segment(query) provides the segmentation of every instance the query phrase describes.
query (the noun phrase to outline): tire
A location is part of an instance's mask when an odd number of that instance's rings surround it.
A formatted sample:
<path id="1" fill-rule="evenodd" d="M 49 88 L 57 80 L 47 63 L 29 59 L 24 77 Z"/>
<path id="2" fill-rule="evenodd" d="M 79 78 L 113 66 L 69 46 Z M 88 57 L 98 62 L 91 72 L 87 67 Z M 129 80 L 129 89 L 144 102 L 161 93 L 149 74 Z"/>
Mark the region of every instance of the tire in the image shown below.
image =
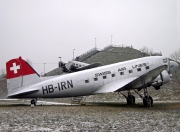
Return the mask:
<path id="1" fill-rule="evenodd" d="M 143 104 L 146 108 L 147 106 L 147 101 L 145 96 L 143 99 Z"/>
<path id="2" fill-rule="evenodd" d="M 150 107 L 154 106 L 153 105 L 153 99 L 150 95 L 149 97 L 150 103 Z"/>
<path id="3" fill-rule="evenodd" d="M 125 100 L 127 100 L 127 104 L 130 105 L 134 105 L 135 103 L 135 97 L 132 95 L 128 95 L 127 99 Z"/>
<path id="4" fill-rule="evenodd" d="M 152 107 L 153 105 L 153 100 L 151 96 L 147 97 L 149 96 L 145 96 L 143 99 L 143 105 L 146 107 Z"/>
<path id="5" fill-rule="evenodd" d="M 135 96 L 132 95 L 132 103 L 134 106 L 135 102 Z"/>
<path id="6" fill-rule="evenodd" d="M 36 102 L 33 98 L 33 100 L 31 100 L 31 105 L 32 103 L 35 107 L 36 106 Z"/>

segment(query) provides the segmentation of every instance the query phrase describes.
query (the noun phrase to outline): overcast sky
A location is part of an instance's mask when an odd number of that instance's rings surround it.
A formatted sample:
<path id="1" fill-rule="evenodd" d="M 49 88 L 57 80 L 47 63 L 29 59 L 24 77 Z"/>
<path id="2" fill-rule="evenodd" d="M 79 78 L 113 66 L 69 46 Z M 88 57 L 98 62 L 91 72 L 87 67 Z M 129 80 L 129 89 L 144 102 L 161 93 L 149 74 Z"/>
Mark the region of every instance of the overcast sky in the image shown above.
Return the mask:
<path id="1" fill-rule="evenodd" d="M 139 49 L 145 46 L 152 49 L 156 52 L 162 52 L 163 55 L 168 57 L 171 53 L 180 48 L 180 0 L 0 0 L 0 70 L 5 67 L 5 63 L 10 59 L 22 56 L 25 60 L 28 59 L 32 62 L 35 69 L 40 74 L 44 71 L 44 67 L 43 63 L 46 63 L 46 72 L 58 66 L 59 56 L 62 57 L 62 61 L 68 61 L 72 59 L 73 55 L 73 49 L 75 49 L 75 56 L 78 56 L 91 49 L 95 46 L 95 37 L 96 39 L 97 47 L 102 49 L 103 48 L 111 43 L 111 35 L 113 35 L 112 42 L 115 45 L 121 45 L 123 44 L 128 46 L 132 45 L 134 48 Z"/>

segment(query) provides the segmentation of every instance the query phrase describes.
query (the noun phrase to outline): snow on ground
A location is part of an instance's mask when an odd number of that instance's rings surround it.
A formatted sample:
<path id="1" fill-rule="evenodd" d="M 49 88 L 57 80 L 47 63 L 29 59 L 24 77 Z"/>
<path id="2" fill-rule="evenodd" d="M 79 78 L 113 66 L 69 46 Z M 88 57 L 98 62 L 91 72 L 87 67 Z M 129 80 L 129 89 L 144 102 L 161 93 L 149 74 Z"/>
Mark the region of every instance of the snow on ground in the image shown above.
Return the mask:
<path id="1" fill-rule="evenodd" d="M 18 105 L 16 106 L 10 106 L 0 105 L 0 131 L 61 131 L 113 131 L 111 132 L 120 131 L 142 131 L 146 132 L 159 131 L 180 131 L 180 103 L 158 103 L 154 104 L 154 107 L 150 108 L 146 108 L 139 104 L 132 106 L 128 106 L 123 103 L 116 104 L 110 103 L 105 103 L 100 105 L 94 104 L 96 105 L 79 106 L 57 105 L 59 106 L 54 105 L 50 106 L 39 106 L 32 108 L 29 106 Z"/>
<path id="2" fill-rule="evenodd" d="M 38 100 L 37 105 L 71 105 L 71 103 L 63 103 L 55 102 L 43 101 L 39 101 Z"/>

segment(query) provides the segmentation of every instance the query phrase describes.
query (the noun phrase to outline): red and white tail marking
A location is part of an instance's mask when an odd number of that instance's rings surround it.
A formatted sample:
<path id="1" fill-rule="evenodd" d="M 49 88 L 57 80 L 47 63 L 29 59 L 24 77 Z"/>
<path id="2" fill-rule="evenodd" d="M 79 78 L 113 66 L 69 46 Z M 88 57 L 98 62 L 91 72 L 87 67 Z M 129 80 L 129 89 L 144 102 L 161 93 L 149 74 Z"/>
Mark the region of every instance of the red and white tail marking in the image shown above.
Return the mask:
<path id="1" fill-rule="evenodd" d="M 16 78 L 16 77 L 28 75 L 33 74 L 37 74 L 33 68 L 24 60 L 20 57 L 16 59 L 13 59 L 9 61 L 6 63 L 7 79 Z"/>
<path id="2" fill-rule="evenodd" d="M 9 92 L 14 89 L 26 86 L 31 85 L 35 83 L 40 82 L 40 80 L 39 76 L 33 68 L 24 60 L 20 57 L 19 58 L 13 59 L 9 61 L 6 63 L 7 79 L 7 84 L 8 92 Z"/>

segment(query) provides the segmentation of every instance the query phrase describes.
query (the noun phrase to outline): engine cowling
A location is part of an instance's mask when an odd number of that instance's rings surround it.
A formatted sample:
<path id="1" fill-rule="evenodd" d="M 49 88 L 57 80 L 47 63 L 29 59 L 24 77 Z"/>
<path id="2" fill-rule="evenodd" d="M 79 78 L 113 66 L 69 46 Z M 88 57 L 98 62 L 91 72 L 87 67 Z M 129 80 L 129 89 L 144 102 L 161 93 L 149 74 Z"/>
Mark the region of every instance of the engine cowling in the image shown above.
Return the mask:
<path id="1" fill-rule="evenodd" d="M 152 84 L 153 88 L 154 86 L 156 90 L 160 89 L 160 85 L 161 86 L 164 84 L 168 83 L 170 80 L 170 76 L 166 70 L 163 70 L 160 74 L 154 81 Z"/>

